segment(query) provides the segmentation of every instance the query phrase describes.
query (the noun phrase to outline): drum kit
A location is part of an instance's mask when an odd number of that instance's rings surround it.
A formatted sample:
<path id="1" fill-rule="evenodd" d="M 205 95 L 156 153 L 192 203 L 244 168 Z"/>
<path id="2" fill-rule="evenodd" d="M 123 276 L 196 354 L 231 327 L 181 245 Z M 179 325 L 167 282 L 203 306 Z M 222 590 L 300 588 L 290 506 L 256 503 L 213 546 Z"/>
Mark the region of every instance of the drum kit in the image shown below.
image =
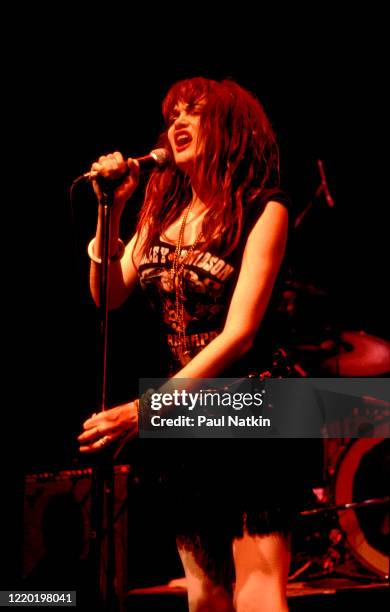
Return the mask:
<path id="1" fill-rule="evenodd" d="M 301 520 L 297 528 L 299 544 L 294 559 L 290 581 L 304 575 L 305 579 L 313 579 L 336 576 L 354 578 L 361 582 L 368 581 L 389 580 L 389 550 L 390 528 L 389 521 L 390 499 L 388 492 L 388 481 L 390 456 L 389 439 L 380 437 L 352 439 L 326 439 L 324 460 L 327 473 L 326 486 L 313 490 L 316 496 L 316 502 L 311 508 L 303 510 L 300 514 Z"/>
<path id="2" fill-rule="evenodd" d="M 323 443 L 323 478 L 324 486 L 315 491 L 317 499 L 314 507 L 301 513 L 302 518 L 310 516 L 317 522 L 308 539 L 313 547 L 314 532 L 321 538 L 327 538 L 327 546 L 317 558 L 321 562 L 316 566 L 318 578 L 333 572 L 358 577 L 378 577 L 383 580 L 389 579 L 389 543 L 390 536 L 388 483 L 390 471 L 390 445 L 387 437 L 390 417 L 390 402 L 385 402 L 385 410 L 381 405 L 381 416 L 369 437 L 351 438 L 324 438 Z M 349 377 L 377 377 L 386 378 L 390 376 L 390 344 L 388 340 L 359 329 L 340 329 L 340 323 L 335 324 L 334 298 L 327 289 L 319 286 L 308 277 L 302 280 L 290 272 L 290 277 L 284 285 L 280 310 L 287 322 L 289 349 L 301 375 L 314 378 Z M 307 572 L 309 567 L 313 568 L 313 556 L 290 576 L 290 580 Z M 321 184 L 317 193 L 329 193 L 321 163 Z M 370 404 L 367 409 L 375 410 L 375 398 L 365 398 Z M 304 215 L 299 216 L 294 227 L 301 224 Z"/>
<path id="3" fill-rule="evenodd" d="M 292 354 L 296 362 L 300 364 L 302 370 L 308 377 L 385 377 L 390 375 L 390 341 L 368 333 L 362 330 L 338 330 L 331 321 L 321 321 L 326 308 L 328 293 L 323 289 L 315 287 L 314 284 L 291 281 L 286 281 L 282 296 L 281 309 L 288 318 L 289 322 L 289 350 Z"/>
<path id="4" fill-rule="evenodd" d="M 279 310 L 281 315 L 282 324 L 286 324 L 285 333 L 289 347 L 304 373 L 311 377 L 371 377 L 390 375 L 390 342 L 382 338 L 340 323 L 341 299 L 329 288 L 318 284 L 321 267 L 324 259 L 328 275 L 337 276 L 338 270 L 332 268 L 331 260 L 321 250 L 323 244 L 328 248 L 328 237 L 324 243 L 320 243 L 323 235 L 327 236 L 326 228 L 329 224 L 334 234 L 334 220 L 329 223 L 335 207 L 335 201 L 330 192 L 323 161 L 318 159 L 316 163 L 319 182 L 312 198 L 292 222 L 294 231 L 291 237 L 289 275 L 282 290 L 282 299 Z"/>

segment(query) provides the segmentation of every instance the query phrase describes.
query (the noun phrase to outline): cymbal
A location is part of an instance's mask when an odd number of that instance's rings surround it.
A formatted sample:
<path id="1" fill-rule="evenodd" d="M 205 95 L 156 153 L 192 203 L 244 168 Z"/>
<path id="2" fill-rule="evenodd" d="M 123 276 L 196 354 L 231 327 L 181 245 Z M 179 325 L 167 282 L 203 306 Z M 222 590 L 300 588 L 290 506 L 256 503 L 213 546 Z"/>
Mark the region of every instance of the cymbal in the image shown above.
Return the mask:
<path id="1" fill-rule="evenodd" d="M 390 372 L 390 343 L 384 339 L 374 336 L 368 334 L 363 331 L 345 331 L 340 333 L 340 340 L 344 345 L 340 346 L 337 354 L 324 360 L 320 365 L 323 369 L 336 376 L 350 377 L 359 376 L 379 376 Z M 344 348 L 347 344 L 348 349 Z"/>

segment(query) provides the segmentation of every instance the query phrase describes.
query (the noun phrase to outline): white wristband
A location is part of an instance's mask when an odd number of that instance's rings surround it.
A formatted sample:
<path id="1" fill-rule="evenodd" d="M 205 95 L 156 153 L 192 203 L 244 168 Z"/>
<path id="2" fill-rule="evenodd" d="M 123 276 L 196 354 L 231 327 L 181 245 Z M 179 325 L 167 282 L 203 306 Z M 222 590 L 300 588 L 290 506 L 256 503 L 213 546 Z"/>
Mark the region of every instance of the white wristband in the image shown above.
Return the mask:
<path id="1" fill-rule="evenodd" d="M 119 260 L 123 257 L 125 250 L 125 246 L 123 241 L 118 237 L 118 249 L 116 253 L 110 258 L 110 262 L 114 262 Z M 96 257 L 93 249 L 95 241 L 95 236 L 88 244 L 87 252 L 90 259 L 96 263 L 101 264 L 101 258 Z"/>

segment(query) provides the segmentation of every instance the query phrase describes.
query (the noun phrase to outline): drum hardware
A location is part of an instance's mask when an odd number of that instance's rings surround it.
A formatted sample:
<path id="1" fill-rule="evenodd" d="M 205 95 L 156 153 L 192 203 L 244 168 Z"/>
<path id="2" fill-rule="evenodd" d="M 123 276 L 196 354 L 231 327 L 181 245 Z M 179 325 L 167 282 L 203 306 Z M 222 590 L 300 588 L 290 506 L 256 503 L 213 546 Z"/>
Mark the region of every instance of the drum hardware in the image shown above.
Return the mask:
<path id="1" fill-rule="evenodd" d="M 332 295 L 329 288 L 319 286 L 312 278 L 296 274 L 293 263 L 283 284 L 279 313 L 283 317 L 282 324 L 286 326 L 285 337 L 289 338 L 290 348 L 294 353 L 296 359 L 311 377 L 332 376 L 352 377 L 357 376 L 382 376 L 390 373 L 390 342 L 380 337 L 368 334 L 364 331 L 346 330 L 340 329 L 336 322 L 334 309 L 336 296 Z M 324 173 L 320 171 L 321 181 L 316 196 L 325 190 L 323 179 Z M 295 226 L 300 224 L 300 220 Z"/>
<path id="2" fill-rule="evenodd" d="M 305 545 L 310 547 L 310 551 L 306 555 L 301 553 L 293 556 L 298 567 L 288 576 L 290 582 L 305 574 L 305 579 L 315 579 L 330 575 L 367 581 L 378 578 L 378 572 L 369 571 L 361 566 L 355 554 L 347 544 L 345 535 L 337 522 L 337 512 L 384 505 L 390 506 L 390 496 L 386 497 L 342 504 L 335 504 L 304 510 L 300 514 L 300 518 L 313 517 L 323 517 L 327 515 L 334 517 L 334 522 L 326 524 L 326 530 L 322 529 L 325 523 L 321 520 L 321 527 L 317 526 L 306 540 Z M 387 573 L 380 578 L 387 579 Z"/>
<path id="3" fill-rule="evenodd" d="M 291 263 L 288 272 L 289 277 L 285 280 L 279 312 L 285 316 L 288 321 L 288 332 L 293 344 L 292 349 L 298 361 L 311 377 L 334 376 L 350 377 L 359 376 L 383 376 L 390 373 L 390 342 L 382 338 L 370 335 L 362 331 L 353 331 L 338 329 L 332 308 L 337 307 L 334 296 L 326 289 L 319 287 L 312 278 L 302 277 L 302 265 L 297 276 L 292 252 Z M 309 201 L 293 221 L 294 228 L 293 239 L 295 234 L 305 229 L 304 219 L 319 206 L 321 200 L 325 205 L 329 215 L 336 204 L 329 188 L 323 160 L 316 159 L 318 182 Z M 331 337 L 326 333 L 325 326 L 330 326 Z M 302 241 L 296 240 L 296 248 Z M 309 277 L 314 272 L 309 272 Z"/>
<path id="4" fill-rule="evenodd" d="M 335 204 L 334 200 L 330 193 L 326 177 L 323 161 L 319 159 L 317 161 L 317 167 L 319 172 L 320 178 L 320 182 L 316 190 L 314 195 L 313 200 L 309 201 L 304 209 L 296 218 L 294 222 L 294 228 L 296 229 L 299 227 L 309 211 L 313 208 L 314 202 L 318 199 L 321 194 L 323 194 L 327 205 L 329 208 L 333 208 Z"/>
<path id="5" fill-rule="evenodd" d="M 390 505 L 390 496 L 386 496 L 388 497 L 370 499 L 357 502 L 352 502 L 348 503 L 331 505 L 318 508 L 314 508 L 300 512 L 300 516 L 311 516 L 319 514 L 326 512 L 332 512 L 342 510 L 346 510 L 386 504 Z"/>
<path id="6" fill-rule="evenodd" d="M 389 440 L 379 436 L 381 424 L 378 423 L 374 432 L 375 437 L 354 439 L 343 438 L 324 441 L 325 485 L 322 491 L 320 504 L 317 494 L 317 506 L 303 510 L 300 514 L 303 530 L 310 528 L 309 534 L 304 541 L 304 548 L 310 548 L 309 552 L 296 558 L 300 565 L 291 576 L 295 578 L 303 573 L 310 572 L 310 578 L 322 577 L 331 573 L 360 580 L 387 579 L 389 574 L 388 548 L 390 531 L 389 521 L 390 499 L 388 495 L 389 457 Z"/>
<path id="7" fill-rule="evenodd" d="M 298 555 L 295 556 L 295 561 L 300 561 L 299 565 L 289 576 L 289 581 L 293 581 L 306 572 L 305 579 L 313 579 L 328 576 L 341 568 L 347 561 L 343 539 L 343 533 L 336 527 L 332 527 L 325 532 L 318 529 L 311 536 L 310 547 L 310 551 L 307 559 Z M 306 547 L 309 542 L 306 541 Z"/>
<path id="8" fill-rule="evenodd" d="M 363 496 L 367 492 L 388 492 L 389 468 L 389 439 L 381 438 L 374 430 L 373 437 L 353 440 L 341 456 L 336 469 L 334 483 L 334 499 L 335 505 L 353 504 L 353 496 Z M 364 566 L 382 577 L 388 577 L 389 573 L 388 543 L 389 537 L 389 520 L 388 497 L 383 497 L 386 501 L 382 504 L 372 504 L 373 509 L 365 511 L 364 506 L 347 509 L 339 513 L 339 521 L 340 527 L 345 535 L 346 544 L 360 562 Z M 380 422 L 376 428 L 380 432 Z"/>

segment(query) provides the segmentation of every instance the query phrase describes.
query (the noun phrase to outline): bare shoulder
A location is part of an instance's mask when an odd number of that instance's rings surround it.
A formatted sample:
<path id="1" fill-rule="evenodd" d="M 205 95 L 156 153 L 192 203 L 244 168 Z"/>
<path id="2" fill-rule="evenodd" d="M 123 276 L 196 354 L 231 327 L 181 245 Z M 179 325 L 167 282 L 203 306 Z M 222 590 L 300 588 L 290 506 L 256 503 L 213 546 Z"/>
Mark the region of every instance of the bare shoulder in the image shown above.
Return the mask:
<path id="1" fill-rule="evenodd" d="M 257 220 L 250 233 L 247 242 L 247 249 L 254 245 L 257 249 L 260 245 L 264 248 L 275 248 L 280 247 L 284 249 L 287 236 L 288 226 L 288 211 L 286 206 L 280 202 L 271 200 L 266 205 L 262 213 Z"/>
<path id="2" fill-rule="evenodd" d="M 275 200 L 270 200 L 266 204 L 262 213 L 255 224 L 254 228 L 263 224 L 274 223 L 284 223 L 288 222 L 288 210 L 286 206 L 282 203 Z"/>

